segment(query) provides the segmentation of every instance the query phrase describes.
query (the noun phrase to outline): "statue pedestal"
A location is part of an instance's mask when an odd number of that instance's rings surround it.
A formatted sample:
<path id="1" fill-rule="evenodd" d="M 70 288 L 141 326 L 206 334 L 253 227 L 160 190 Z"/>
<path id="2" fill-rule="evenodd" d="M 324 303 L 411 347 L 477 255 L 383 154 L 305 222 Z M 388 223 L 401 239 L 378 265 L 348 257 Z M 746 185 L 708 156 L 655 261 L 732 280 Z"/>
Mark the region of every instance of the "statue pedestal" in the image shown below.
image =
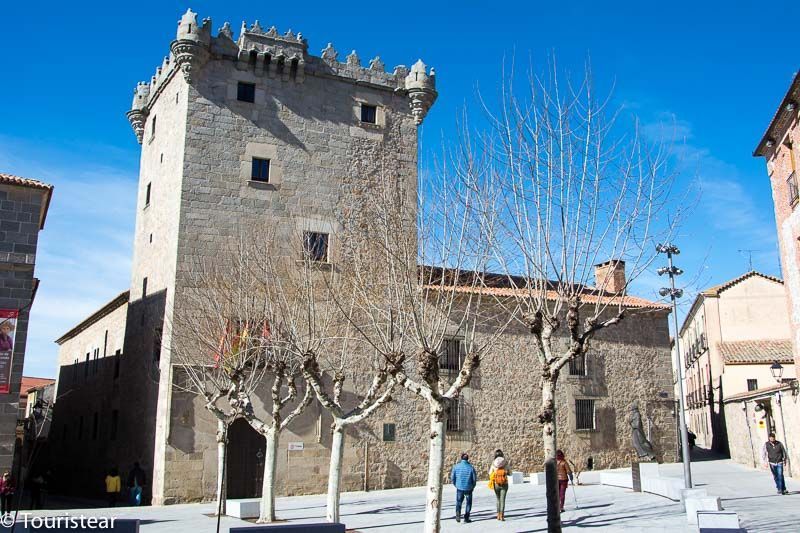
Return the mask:
<path id="1" fill-rule="evenodd" d="M 635 492 L 642 492 L 641 475 L 640 466 L 639 462 L 634 459 L 631 464 L 632 484 L 632 490 Z"/>

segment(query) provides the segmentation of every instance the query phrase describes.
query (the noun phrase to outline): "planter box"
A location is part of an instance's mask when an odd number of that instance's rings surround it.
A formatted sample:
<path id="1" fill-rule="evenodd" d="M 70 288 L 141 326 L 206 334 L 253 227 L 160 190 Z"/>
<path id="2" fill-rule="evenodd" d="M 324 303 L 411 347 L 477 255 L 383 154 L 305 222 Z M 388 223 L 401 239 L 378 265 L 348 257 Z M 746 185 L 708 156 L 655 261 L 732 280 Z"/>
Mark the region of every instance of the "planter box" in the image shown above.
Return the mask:
<path id="1" fill-rule="evenodd" d="M 260 499 L 237 499 L 233 500 L 227 500 L 226 505 L 226 515 L 236 517 L 241 519 L 258 518 L 260 511 Z"/>
<path id="2" fill-rule="evenodd" d="M 722 509 L 719 497 L 702 497 L 700 498 L 688 498 L 684 501 L 687 518 L 687 523 L 691 525 L 698 525 L 698 511 L 721 511 Z"/>
<path id="3" fill-rule="evenodd" d="M 739 525 L 738 513 L 726 511 L 697 511 L 697 517 L 698 527 L 701 533 L 709 533 L 738 532 L 743 531 Z"/>

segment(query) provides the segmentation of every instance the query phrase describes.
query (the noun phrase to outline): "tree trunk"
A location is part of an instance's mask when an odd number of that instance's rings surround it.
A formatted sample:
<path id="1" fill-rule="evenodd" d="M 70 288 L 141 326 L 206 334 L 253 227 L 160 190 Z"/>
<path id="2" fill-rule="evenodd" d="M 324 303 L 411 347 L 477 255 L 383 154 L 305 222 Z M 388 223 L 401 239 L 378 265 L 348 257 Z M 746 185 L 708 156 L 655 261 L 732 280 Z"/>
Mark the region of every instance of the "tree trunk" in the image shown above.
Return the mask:
<path id="1" fill-rule="evenodd" d="M 329 469 L 328 489 L 327 498 L 327 510 L 326 515 L 327 521 L 335 523 L 339 522 L 340 516 L 340 490 L 345 437 L 344 427 L 335 423 L 332 436 L 331 455 Z"/>
<path id="2" fill-rule="evenodd" d="M 442 405 L 431 404 L 430 423 L 430 438 L 429 461 L 425 523 L 424 529 L 425 533 L 438 533 L 440 529 L 442 488 L 442 475 L 445 451 L 445 427 L 444 410 Z"/>
<path id="3" fill-rule="evenodd" d="M 545 467 L 555 462 L 557 445 L 556 426 L 556 414 L 555 399 L 556 377 L 542 379 L 542 410 L 540 417 L 542 425 Z M 561 533 L 560 510 L 560 502 L 558 492 L 558 483 L 557 476 L 546 476 L 547 515 L 548 519 L 548 533 Z"/>
<path id="4" fill-rule="evenodd" d="M 268 430 L 265 435 L 266 441 L 266 453 L 262 489 L 261 512 L 257 523 L 267 523 L 275 521 L 275 488 L 277 461 L 277 452 L 279 436 L 277 429 L 273 427 Z"/>
<path id="5" fill-rule="evenodd" d="M 218 474 L 217 491 L 217 512 L 220 516 L 226 514 L 225 478 L 226 449 L 227 447 L 227 423 L 223 420 L 218 420 L 217 436 L 218 450 Z"/>

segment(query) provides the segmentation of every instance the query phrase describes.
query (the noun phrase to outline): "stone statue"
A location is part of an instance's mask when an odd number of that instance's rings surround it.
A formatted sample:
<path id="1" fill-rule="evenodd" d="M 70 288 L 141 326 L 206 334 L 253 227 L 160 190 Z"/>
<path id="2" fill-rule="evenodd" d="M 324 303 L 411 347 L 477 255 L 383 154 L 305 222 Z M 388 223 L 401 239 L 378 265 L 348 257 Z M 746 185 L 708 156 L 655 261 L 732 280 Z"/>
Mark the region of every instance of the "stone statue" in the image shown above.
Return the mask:
<path id="1" fill-rule="evenodd" d="M 646 436 L 643 428 L 642 419 L 637 403 L 635 401 L 631 406 L 631 414 L 629 419 L 629 423 L 631 427 L 632 435 L 632 443 L 638 457 L 647 459 L 652 461 L 656 458 L 652 445 Z"/>

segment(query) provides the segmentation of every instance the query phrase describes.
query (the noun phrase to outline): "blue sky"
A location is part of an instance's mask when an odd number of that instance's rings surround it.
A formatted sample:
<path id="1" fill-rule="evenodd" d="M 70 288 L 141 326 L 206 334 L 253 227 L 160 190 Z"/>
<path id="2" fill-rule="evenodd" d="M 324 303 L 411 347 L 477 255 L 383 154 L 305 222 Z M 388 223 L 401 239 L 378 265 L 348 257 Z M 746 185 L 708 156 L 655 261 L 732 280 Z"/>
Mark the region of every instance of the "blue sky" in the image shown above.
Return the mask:
<path id="1" fill-rule="evenodd" d="M 749 268 L 745 249 L 753 250 L 753 268 L 779 276 L 771 193 L 763 160 L 750 156 L 798 66 L 795 35 L 778 22 L 798 19 L 800 3 L 778 2 L 765 9 L 751 2 L 499 2 L 407 3 L 357 2 L 184 2 L 143 0 L 135 4 L 106 2 L 5 2 L 0 9 L 4 35 L 0 64 L 0 170 L 53 183 L 56 189 L 45 229 L 41 234 L 36 275 L 43 281 L 32 312 L 25 368 L 26 375 L 55 375 L 57 347 L 53 341 L 94 309 L 128 287 L 139 147 L 125 117 L 136 81 L 148 79 L 167 51 L 179 17 L 189 6 L 202 17 L 212 16 L 215 32 L 227 19 L 236 30 L 244 20 L 304 33 L 315 56 L 330 40 L 343 57 L 355 48 L 364 62 L 379 54 L 389 68 L 421 59 L 436 68 L 440 97 L 424 124 L 423 156 L 439 148 L 439 140 L 453 138 L 458 110 L 474 104 L 477 89 L 490 94 L 500 78 L 502 62 L 512 56 L 541 60 L 554 51 L 564 68 L 579 70 L 589 56 L 599 86 L 614 87 L 614 102 L 632 109 L 649 128 L 666 122 L 675 131 L 682 160 L 682 185 L 694 184 L 701 193 L 692 216 L 681 230 L 679 264 L 703 286 L 738 276 Z M 656 280 L 643 281 L 639 291 L 652 298 Z"/>

